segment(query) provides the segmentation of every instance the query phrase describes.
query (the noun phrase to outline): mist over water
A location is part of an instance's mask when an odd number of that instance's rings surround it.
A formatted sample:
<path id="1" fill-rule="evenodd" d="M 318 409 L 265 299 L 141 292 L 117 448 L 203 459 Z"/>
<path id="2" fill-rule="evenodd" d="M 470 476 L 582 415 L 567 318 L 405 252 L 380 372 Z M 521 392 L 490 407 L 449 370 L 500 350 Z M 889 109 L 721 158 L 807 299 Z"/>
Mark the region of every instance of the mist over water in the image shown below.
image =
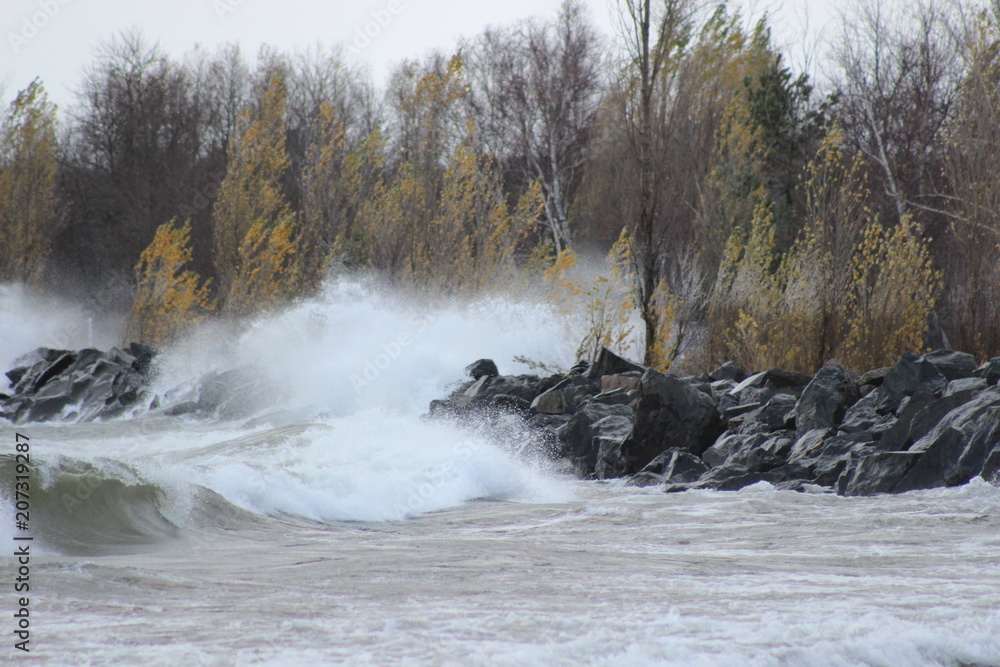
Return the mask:
<path id="1" fill-rule="evenodd" d="M 545 304 L 498 297 L 430 304 L 380 290 L 373 284 L 355 281 L 330 283 L 320 296 L 257 321 L 238 333 L 227 332 L 221 327 L 209 325 L 171 350 L 161 364 L 162 374 L 156 387 L 165 389 L 211 370 L 250 366 L 272 387 L 278 404 L 290 408 L 313 408 L 339 415 L 376 408 L 404 414 L 422 414 L 432 399 L 440 398 L 445 387 L 464 378 L 463 367 L 482 357 L 493 358 L 503 374 L 529 372 L 528 367 L 513 360 L 515 356 L 568 366 L 575 362 L 571 327 Z"/>
<path id="2" fill-rule="evenodd" d="M 332 281 L 319 296 L 248 323 L 206 322 L 159 356 L 153 390 L 169 405 L 172 396 L 187 397 L 210 374 L 239 368 L 255 392 L 266 396 L 250 415 L 228 420 L 152 417 L 140 414 L 101 424 L 23 426 L 51 434 L 34 449 L 57 478 L 61 456 L 92 462 L 101 458 L 127 463 L 174 500 L 190 494 L 189 485 L 206 487 L 240 508 L 267 516 L 288 516 L 319 521 L 378 521 L 403 519 L 481 498 L 527 500 L 566 497 L 552 477 L 514 456 L 518 443 L 488 442 L 451 424 L 421 420 L 431 400 L 445 396 L 449 386 L 464 379 L 464 366 L 481 357 L 494 358 L 503 373 L 527 372 L 529 368 L 513 360 L 516 355 L 567 366 L 574 362 L 570 328 L 544 304 L 499 297 L 431 303 L 381 290 L 372 281 Z M 34 348 L 66 340 L 68 348 L 119 343 L 104 329 L 98 339 L 73 327 L 87 313 L 53 300 L 31 299 L 22 289 L 4 288 L 2 300 L 7 322 L 18 312 L 22 326 L 5 328 L 0 357 L 10 362 Z M 55 337 L 70 328 L 74 336 Z"/>

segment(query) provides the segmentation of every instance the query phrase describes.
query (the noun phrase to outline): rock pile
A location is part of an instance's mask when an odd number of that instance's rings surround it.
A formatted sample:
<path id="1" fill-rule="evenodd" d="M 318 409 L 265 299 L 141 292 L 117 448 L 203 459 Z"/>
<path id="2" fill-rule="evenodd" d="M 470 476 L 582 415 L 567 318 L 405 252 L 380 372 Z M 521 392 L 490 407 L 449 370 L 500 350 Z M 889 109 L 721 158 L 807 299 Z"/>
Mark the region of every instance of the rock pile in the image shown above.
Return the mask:
<path id="1" fill-rule="evenodd" d="M 533 435 L 531 442 L 552 457 L 567 457 L 580 478 L 608 479 L 626 477 L 635 485 L 662 485 L 667 492 L 696 488 L 734 490 L 764 480 L 779 488 L 803 490 L 808 485 L 828 487 L 843 495 L 868 495 L 964 484 L 977 475 L 1000 482 L 1000 357 L 978 367 L 971 355 L 946 349 L 919 356 L 907 353 L 893 367 L 869 372 L 857 379 L 840 365 L 827 365 L 812 377 L 779 369 L 749 374 L 731 362 L 705 375 L 681 377 L 645 368 L 604 350 L 593 364 L 581 363 L 564 376 L 501 376 L 491 360 L 480 360 L 467 369 L 474 380 L 461 384 L 448 399 L 431 402 L 430 416 L 494 424 L 513 416 L 522 421 Z"/>
<path id="2" fill-rule="evenodd" d="M 70 421 L 89 421 L 117 416 L 132 406 L 145 402 L 149 405 L 153 401 L 145 388 L 150 380 L 151 364 L 156 354 L 154 348 L 134 343 L 123 349 L 113 348 L 106 352 L 95 349 L 85 349 L 78 352 L 40 348 L 16 361 L 16 367 L 6 373 L 11 388 L 9 394 L 0 394 L 0 417 L 16 424 L 61 420 Z"/>

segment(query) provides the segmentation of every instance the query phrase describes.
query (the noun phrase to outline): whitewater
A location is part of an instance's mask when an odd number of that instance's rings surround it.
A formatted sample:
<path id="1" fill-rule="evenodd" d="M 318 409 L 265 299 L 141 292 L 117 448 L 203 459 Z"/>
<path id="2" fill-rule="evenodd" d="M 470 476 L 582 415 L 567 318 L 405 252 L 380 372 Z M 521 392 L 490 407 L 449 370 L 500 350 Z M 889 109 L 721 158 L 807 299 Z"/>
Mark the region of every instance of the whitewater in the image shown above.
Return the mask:
<path id="1" fill-rule="evenodd" d="M 1000 665 L 1000 489 L 977 479 L 967 486 L 861 499 L 777 490 L 763 483 L 735 492 L 690 491 L 677 494 L 574 479 L 560 462 L 526 456 L 516 427 L 498 436 L 423 417 L 430 401 L 445 396 L 472 360 L 492 357 L 504 374 L 531 372 L 515 355 L 567 367 L 573 364 L 579 324 L 524 296 L 435 303 L 396 295 L 363 280 L 333 282 L 321 296 L 247 325 L 207 324 L 160 357 L 155 389 L 164 403 L 184 401 L 208 374 L 238 368 L 254 382 L 242 414 L 208 420 L 139 411 L 105 423 L 0 425 L 0 538 L 4 546 L 0 580 L 8 589 L 0 609 L 0 661 L 25 658 L 41 664 L 674 665 L 949 665 Z M 75 306 L 0 285 L 0 371 L 34 347 L 107 348 L 117 343 L 121 322 Z M 30 437 L 32 471 L 31 656 L 15 651 L 15 434 Z"/>

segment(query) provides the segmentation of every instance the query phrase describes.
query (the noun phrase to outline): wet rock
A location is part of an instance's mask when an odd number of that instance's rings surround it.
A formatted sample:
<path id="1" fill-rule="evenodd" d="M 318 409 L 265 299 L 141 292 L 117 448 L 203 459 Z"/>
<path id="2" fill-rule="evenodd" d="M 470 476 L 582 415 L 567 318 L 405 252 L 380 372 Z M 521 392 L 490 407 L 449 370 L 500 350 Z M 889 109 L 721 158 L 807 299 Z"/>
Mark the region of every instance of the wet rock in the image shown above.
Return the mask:
<path id="1" fill-rule="evenodd" d="M 474 362 L 465 368 L 466 373 L 475 380 L 485 377 L 492 377 L 499 376 L 499 371 L 494 361 L 490 359 L 481 359 Z"/>
<path id="2" fill-rule="evenodd" d="M 957 379 L 949 382 L 944 393 L 946 397 L 965 392 L 970 392 L 977 393 L 985 389 L 989 386 L 985 378 L 971 377 L 969 378 Z"/>
<path id="3" fill-rule="evenodd" d="M 712 381 L 719 381 L 726 380 L 738 383 L 746 379 L 747 375 L 746 371 L 738 365 L 732 362 L 727 362 L 718 368 L 708 373 L 708 378 Z"/>
<path id="4" fill-rule="evenodd" d="M 563 388 L 570 385 L 568 380 L 555 386 L 540 394 L 531 402 L 530 407 L 539 413 L 551 415 L 560 415 L 565 413 L 566 409 L 566 402 L 562 392 Z"/>
<path id="5" fill-rule="evenodd" d="M 976 369 L 974 376 L 985 379 L 988 385 L 997 385 L 1000 381 L 1000 357 L 994 357 Z"/>
<path id="6" fill-rule="evenodd" d="M 639 472 L 636 476 L 653 474 L 661 478 L 660 483 L 687 483 L 696 481 L 708 471 L 708 466 L 699 458 L 682 449 L 671 448 L 656 457 Z"/>
<path id="7" fill-rule="evenodd" d="M 597 453 L 594 469 L 594 473 L 597 479 L 610 479 L 624 476 L 626 469 L 626 463 L 621 454 L 622 444 L 632 429 L 632 422 L 629 417 L 612 415 L 599 420 L 591 426 L 594 433 L 593 446 Z"/>
<path id="8" fill-rule="evenodd" d="M 584 375 L 588 378 L 599 382 L 603 376 L 607 376 L 622 375 L 631 372 L 635 372 L 642 374 L 647 369 L 643 366 L 627 360 L 615 354 L 606 348 L 602 348 L 596 360 L 588 369 Z"/>
<path id="9" fill-rule="evenodd" d="M 928 433 L 913 444 L 909 451 L 921 455 L 911 468 L 891 491 L 898 492 L 964 484 L 982 471 L 986 458 L 995 445 L 1000 443 L 1000 390 L 992 390 L 981 395 L 977 398 L 950 411 L 939 420 Z"/>
<path id="10" fill-rule="evenodd" d="M 40 348 L 18 360 L 18 366 L 7 375 L 15 384 L 0 410 L 0 417 L 18 424 L 51 421 L 88 421 L 113 417 L 144 400 L 149 399 L 146 389 L 152 377 L 151 363 L 156 351 L 144 346 L 131 346 L 125 350 L 113 348 L 106 352 L 94 349 L 87 349 L 77 352 Z M 130 352 L 134 349 L 144 355 L 141 361 Z"/>
<path id="11" fill-rule="evenodd" d="M 891 367 L 886 367 L 884 368 L 876 369 L 865 372 L 858 381 L 859 386 L 866 386 L 877 387 L 882 385 L 886 376 L 887 376 L 891 369 Z"/>
<path id="12" fill-rule="evenodd" d="M 891 492 L 895 486 L 904 476 L 922 454 L 918 452 L 879 451 L 866 454 L 851 462 L 838 481 L 837 490 L 840 495 L 851 496 L 867 496 Z"/>
<path id="13" fill-rule="evenodd" d="M 627 463 L 626 472 L 630 474 L 638 472 L 656 456 L 671 447 L 677 447 L 698 455 L 712 444 L 722 430 L 715 403 L 709 395 L 692 387 L 673 376 L 660 373 L 651 369 L 642 374 L 633 430 L 622 446 L 621 452 Z"/>
<path id="14" fill-rule="evenodd" d="M 934 364 L 911 353 L 907 352 L 888 372 L 879 390 L 881 394 L 880 409 L 896 411 L 903 398 L 920 392 L 929 394 L 940 395 L 944 390 L 947 384 L 947 380 Z"/>
<path id="15" fill-rule="evenodd" d="M 595 404 L 588 404 L 575 414 L 560 431 L 560 436 L 563 443 L 563 451 L 570 460 L 577 475 L 583 478 L 594 477 L 601 443 L 595 443 L 595 437 L 599 435 L 608 435 L 595 428 L 595 424 L 606 417 L 613 416 L 623 417 L 628 421 L 632 416 L 632 410 L 626 406 Z M 602 427 L 609 427 L 616 423 L 620 425 L 620 422 L 606 422 Z"/>
<path id="16" fill-rule="evenodd" d="M 812 429 L 832 428 L 838 426 L 849 408 L 853 406 L 860 398 L 860 393 L 854 381 L 843 367 L 838 365 L 831 365 L 820 369 L 806 387 L 794 408 L 795 421 L 798 436 Z"/>
<path id="17" fill-rule="evenodd" d="M 953 350 L 937 350 L 924 355 L 922 359 L 933 364 L 944 377 L 949 381 L 973 377 L 976 367 L 975 358 L 970 354 Z"/>
<path id="18" fill-rule="evenodd" d="M 766 433 L 793 428 L 795 424 L 795 413 L 796 399 L 792 394 L 778 393 L 773 396 L 763 405 L 745 414 L 733 418 L 729 421 L 728 428 L 731 432 L 735 428 L 737 432 L 744 434 Z"/>

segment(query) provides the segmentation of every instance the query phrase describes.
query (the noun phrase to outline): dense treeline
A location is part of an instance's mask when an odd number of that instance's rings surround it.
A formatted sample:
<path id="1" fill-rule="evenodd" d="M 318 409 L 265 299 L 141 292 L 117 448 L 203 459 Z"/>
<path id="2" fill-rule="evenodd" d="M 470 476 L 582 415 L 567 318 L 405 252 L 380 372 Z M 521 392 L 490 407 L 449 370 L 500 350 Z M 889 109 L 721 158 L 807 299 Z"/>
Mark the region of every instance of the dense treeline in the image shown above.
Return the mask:
<path id="1" fill-rule="evenodd" d="M 105 307 L 132 308 L 127 336 L 162 345 L 206 314 L 240 318 L 312 292 L 336 269 L 367 269 L 397 283 L 448 293 L 497 288 L 516 276 L 552 286 L 554 300 L 585 309 L 592 325 L 583 347 L 624 344 L 630 321 L 640 321 L 646 363 L 663 369 L 679 361 L 694 367 L 731 358 L 753 368 L 771 364 L 811 371 L 833 357 L 859 368 L 891 363 L 903 350 L 950 345 L 986 358 L 1000 351 L 1000 4 L 859 1 L 846 16 L 828 57 L 833 81 L 821 95 L 806 75 L 794 73 L 772 41 L 766 17 L 752 24 L 726 4 L 710 6 L 688 0 L 619 0 L 620 32 L 614 39 L 599 36 L 579 0 L 565 0 L 557 17 L 494 28 L 465 41 L 457 53 L 401 63 L 380 92 L 341 50 L 316 47 L 289 55 L 266 49 L 251 60 L 235 44 L 173 60 L 135 31 L 103 43 L 79 88 L 77 105 L 58 116 L 39 81 L 17 95 L 0 124 L 0 279 L 63 290 L 100 285 Z M 570 268 L 581 253 L 609 255 L 610 271 L 591 283 L 574 282 Z"/>

